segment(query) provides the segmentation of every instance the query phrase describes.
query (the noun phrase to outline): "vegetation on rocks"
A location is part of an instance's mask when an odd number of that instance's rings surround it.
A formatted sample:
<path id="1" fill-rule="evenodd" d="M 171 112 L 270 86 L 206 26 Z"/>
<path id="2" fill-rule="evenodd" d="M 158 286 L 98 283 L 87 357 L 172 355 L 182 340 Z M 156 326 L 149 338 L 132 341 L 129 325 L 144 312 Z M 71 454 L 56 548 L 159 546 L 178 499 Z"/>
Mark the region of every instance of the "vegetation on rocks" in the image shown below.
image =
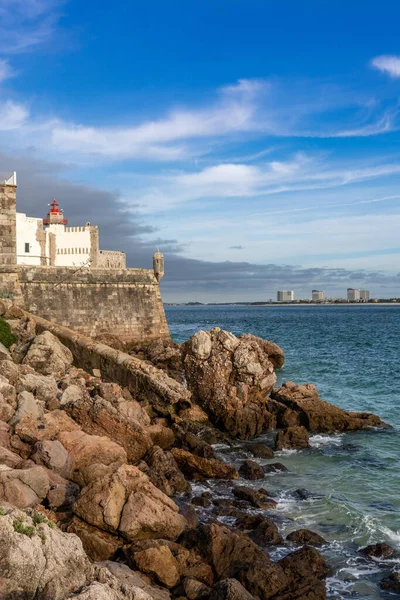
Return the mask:
<path id="1" fill-rule="evenodd" d="M 11 332 L 11 328 L 9 324 L 2 318 L 0 318 L 0 343 L 3 344 L 8 350 L 15 342 L 16 344 L 17 339 L 15 335 Z"/>

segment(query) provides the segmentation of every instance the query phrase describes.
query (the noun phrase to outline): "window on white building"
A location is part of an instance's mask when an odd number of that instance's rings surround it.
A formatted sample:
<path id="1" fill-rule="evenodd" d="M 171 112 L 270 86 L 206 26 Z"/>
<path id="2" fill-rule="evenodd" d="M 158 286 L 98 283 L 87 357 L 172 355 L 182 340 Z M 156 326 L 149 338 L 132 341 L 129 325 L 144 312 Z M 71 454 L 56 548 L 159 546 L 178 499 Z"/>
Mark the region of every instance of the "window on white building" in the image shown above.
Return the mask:
<path id="1" fill-rule="evenodd" d="M 25 253 L 29 253 L 30 251 L 30 245 L 29 243 L 25 243 Z"/>

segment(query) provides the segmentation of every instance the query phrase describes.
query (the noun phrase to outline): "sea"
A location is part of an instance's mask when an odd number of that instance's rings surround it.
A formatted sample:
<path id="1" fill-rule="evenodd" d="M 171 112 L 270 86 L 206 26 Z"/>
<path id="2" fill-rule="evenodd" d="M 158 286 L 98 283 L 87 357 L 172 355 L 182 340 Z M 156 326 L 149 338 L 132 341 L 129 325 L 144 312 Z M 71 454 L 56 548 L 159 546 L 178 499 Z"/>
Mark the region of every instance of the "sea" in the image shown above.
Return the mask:
<path id="1" fill-rule="evenodd" d="M 266 475 L 262 482 L 238 482 L 248 485 L 264 487 L 273 493 L 278 501 L 277 508 L 268 514 L 274 518 L 284 536 L 297 529 L 306 528 L 318 532 L 327 542 L 321 550 L 331 569 L 327 582 L 328 597 L 332 599 L 349 598 L 364 599 L 393 598 L 393 594 L 382 590 L 378 584 L 394 568 L 400 569 L 400 560 L 374 561 L 363 558 L 359 552 L 360 547 L 384 541 L 400 551 L 400 306 L 352 305 L 312 305 L 308 306 L 175 306 L 165 307 L 172 338 L 179 343 L 187 340 L 199 329 L 208 330 L 217 326 L 237 334 L 250 333 L 277 343 L 285 352 L 285 365 L 277 372 L 278 382 L 312 383 L 316 385 L 321 398 L 346 410 L 374 412 L 392 427 L 388 429 L 329 435 L 312 435 L 310 450 L 277 452 L 273 460 L 259 460 L 260 464 L 279 461 L 287 467 L 287 472 Z M 239 467 L 244 456 L 239 444 L 237 448 L 217 448 L 222 458 Z M 278 559 L 294 549 L 285 545 L 267 549 L 272 559 Z M 256 441 L 271 445 L 273 434 L 267 433 Z M 217 493 L 218 481 L 204 487 L 214 486 Z"/>

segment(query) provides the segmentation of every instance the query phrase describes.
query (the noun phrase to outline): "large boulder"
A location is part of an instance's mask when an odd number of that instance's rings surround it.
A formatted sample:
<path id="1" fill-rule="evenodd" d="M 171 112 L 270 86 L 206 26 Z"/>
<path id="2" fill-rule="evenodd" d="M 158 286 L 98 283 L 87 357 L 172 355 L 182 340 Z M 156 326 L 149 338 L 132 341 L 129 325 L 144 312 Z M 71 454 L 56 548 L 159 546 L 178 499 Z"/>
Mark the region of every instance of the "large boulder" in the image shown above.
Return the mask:
<path id="1" fill-rule="evenodd" d="M 271 361 L 268 353 L 269 349 L 264 340 L 253 336 L 245 336 L 238 338 L 231 333 L 215 328 L 208 332 L 200 330 L 182 346 L 183 354 L 183 361 L 187 383 L 194 400 L 206 409 L 214 423 L 228 431 L 232 436 L 247 439 L 260 434 L 264 429 L 273 427 L 275 423 L 273 417 L 266 409 L 266 400 L 276 381 L 273 365 L 278 363 L 275 358 Z"/>
<path id="2" fill-rule="evenodd" d="M 74 512 L 82 519 L 88 523 L 109 532 L 118 533 L 128 540 L 136 540 L 154 538 L 162 538 L 174 540 L 182 533 L 186 525 L 186 519 L 178 513 L 178 507 L 172 500 L 153 485 L 147 476 L 134 466 L 123 465 L 116 471 L 104 477 L 95 480 L 83 489 L 79 498 L 74 507 Z"/>
<path id="3" fill-rule="evenodd" d="M 183 449 L 177 448 L 173 448 L 171 452 L 175 460 L 182 472 L 193 477 L 198 478 L 238 479 L 238 473 L 234 467 L 217 459 L 208 459 L 197 456 Z"/>
<path id="4" fill-rule="evenodd" d="M 229 578 L 230 579 L 225 579 L 217 583 L 213 588 L 210 596 L 210 600 L 256 600 L 242 585 L 237 579 Z"/>
<path id="5" fill-rule="evenodd" d="M 1 464 L 0 469 L 0 501 L 5 501 L 19 508 L 24 508 L 33 507 L 40 503 L 46 496 L 50 488 L 50 481 L 46 470 L 41 467 L 37 466 L 27 469 L 14 469 Z"/>
<path id="6" fill-rule="evenodd" d="M 275 450 L 292 449 L 305 449 L 310 447 L 309 438 L 307 430 L 304 426 L 297 425 L 297 426 L 288 427 L 288 428 L 280 431 L 276 434 L 275 441 Z"/>
<path id="7" fill-rule="evenodd" d="M 108 401 L 98 396 L 92 398 L 88 395 L 82 395 L 77 399 L 69 402 L 63 406 L 64 410 L 77 422 L 86 433 L 110 437 L 114 441 L 120 444 L 125 450 L 127 454 L 127 458 L 129 462 L 135 464 L 143 457 L 153 444 L 152 439 L 138 422 L 132 418 L 121 412 Z"/>
<path id="8" fill-rule="evenodd" d="M 37 465 L 42 465 L 58 474 L 59 475 L 64 478 L 69 479 L 71 473 L 72 459 L 68 452 L 61 443 L 59 440 L 44 440 L 36 443 L 31 458 Z"/>
<path id="9" fill-rule="evenodd" d="M 15 431 L 22 441 L 33 444 L 39 441 L 48 440 L 55 440 L 61 432 L 65 432 L 80 431 L 79 425 L 72 420 L 64 411 L 56 410 L 45 414 L 41 419 L 35 419 L 30 415 L 23 417 L 16 426 Z"/>
<path id="10" fill-rule="evenodd" d="M 0 516 L 0 531 L 1 547 L 0 566 L 1 598 L 23 598 L 27 600 L 62 600 L 88 583 L 92 578 L 92 567 L 84 552 L 79 538 L 74 535 L 63 533 L 58 528 L 49 526 L 47 522 L 41 522 L 16 509 L 7 510 L 5 515 Z"/>
<path id="11" fill-rule="evenodd" d="M 53 375 L 60 378 L 64 376 L 66 371 L 73 364 L 73 357 L 71 351 L 58 340 L 59 339 L 47 330 L 35 337 L 29 349 L 22 362 L 34 368 L 38 372 L 44 375 Z"/>
<path id="12" fill-rule="evenodd" d="M 113 558 L 116 553 L 122 546 L 123 540 L 117 536 L 89 524 L 76 516 L 74 516 L 68 526 L 67 532 L 76 534 L 82 542 L 84 550 L 91 559 L 95 561 L 104 561 Z"/>
<path id="13" fill-rule="evenodd" d="M 15 413 L 9 422 L 11 426 L 15 426 L 22 418 L 26 416 L 30 416 L 34 419 L 39 419 L 43 417 L 44 413 L 43 407 L 35 398 L 33 394 L 27 391 L 19 393 L 17 400 L 17 409 Z"/>
<path id="14" fill-rule="evenodd" d="M 309 432 L 323 432 L 350 431 L 385 425 L 378 416 L 369 413 L 347 412 L 331 404 L 320 399 L 316 388 L 313 384 L 298 385 L 289 381 L 273 391 L 271 397 L 275 403 L 274 410 L 278 412 L 277 423 L 278 427 L 287 427 L 291 425 L 304 425 Z M 292 416 L 289 424 L 287 413 Z M 272 411 L 272 402 L 268 408 Z"/>
<path id="15" fill-rule="evenodd" d="M 59 401 L 57 397 L 59 392 L 56 381 L 53 375 L 42 375 L 38 373 L 30 372 L 23 372 L 23 366 L 21 366 L 19 376 L 15 384 L 17 392 L 30 392 L 39 400 L 44 402 L 48 410 L 54 410 L 59 407 Z"/>
<path id="16" fill-rule="evenodd" d="M 133 588 L 138 588 L 150 596 L 152 600 L 170 600 L 171 597 L 169 592 L 166 588 L 155 587 L 148 584 L 148 577 L 137 571 L 134 571 L 123 563 L 106 560 L 107 561 L 98 562 L 96 566 L 102 568 L 102 576 L 96 578 L 100 579 L 104 579 L 104 570 L 107 569 L 112 575 L 124 588 L 126 593 Z M 147 600 L 148 596 L 146 599 L 135 590 L 136 595 L 134 596 L 133 600 Z"/>
<path id="17" fill-rule="evenodd" d="M 125 450 L 118 444 L 103 436 L 95 436 L 89 435 L 82 431 L 73 431 L 69 432 L 63 431 L 58 436 L 58 441 L 62 444 L 69 454 L 71 458 L 71 473 L 70 478 L 83 487 L 92 476 L 91 467 L 94 465 L 104 465 L 109 466 L 113 469 L 127 462 L 127 456 Z"/>
<path id="18" fill-rule="evenodd" d="M 147 453 L 143 462 L 139 466 L 142 471 L 147 474 L 153 484 L 168 496 L 173 496 L 179 493 L 190 490 L 190 485 L 186 480 L 179 468 L 171 452 L 166 452 L 157 446 L 153 446 Z"/>

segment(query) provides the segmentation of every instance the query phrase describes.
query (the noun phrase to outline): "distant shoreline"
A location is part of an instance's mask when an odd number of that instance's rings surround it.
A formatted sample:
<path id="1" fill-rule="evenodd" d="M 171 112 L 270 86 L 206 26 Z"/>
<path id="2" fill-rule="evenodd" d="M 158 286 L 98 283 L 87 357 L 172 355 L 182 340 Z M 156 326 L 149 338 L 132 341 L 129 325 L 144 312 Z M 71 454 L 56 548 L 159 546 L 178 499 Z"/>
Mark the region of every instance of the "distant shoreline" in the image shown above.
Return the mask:
<path id="1" fill-rule="evenodd" d="M 203 307 L 236 306 L 253 308 L 256 307 L 305 307 L 309 306 L 334 307 L 366 307 L 371 306 L 375 307 L 382 306 L 400 306 L 400 302 L 378 302 L 360 303 L 334 302 L 316 303 L 308 302 L 300 303 L 302 302 L 294 303 L 251 303 L 240 302 L 236 303 L 207 303 L 209 304 L 197 303 L 190 304 L 182 303 L 164 303 L 164 307 L 180 307 L 199 308 Z"/>

